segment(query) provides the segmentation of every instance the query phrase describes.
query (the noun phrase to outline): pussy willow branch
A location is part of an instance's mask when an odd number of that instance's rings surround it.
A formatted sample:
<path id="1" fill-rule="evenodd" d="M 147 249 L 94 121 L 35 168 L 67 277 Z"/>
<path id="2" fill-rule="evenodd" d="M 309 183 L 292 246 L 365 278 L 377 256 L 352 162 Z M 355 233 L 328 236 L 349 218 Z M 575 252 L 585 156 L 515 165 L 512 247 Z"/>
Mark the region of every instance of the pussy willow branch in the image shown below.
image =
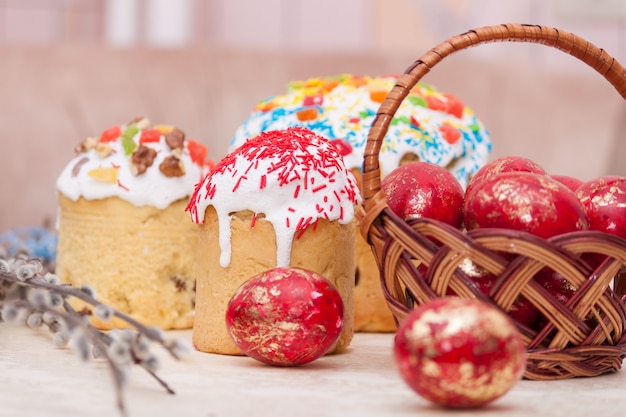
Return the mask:
<path id="1" fill-rule="evenodd" d="M 93 346 L 107 362 L 112 372 L 118 408 L 122 416 L 126 416 L 126 409 L 123 397 L 123 388 L 125 377 L 123 368 L 111 356 L 108 349 L 115 340 L 110 335 L 96 328 L 87 321 L 85 316 L 75 310 L 67 301 L 67 297 L 75 297 L 94 307 L 102 305 L 107 306 L 90 295 L 82 289 L 75 288 L 67 284 L 57 284 L 48 281 L 38 273 L 26 279 L 20 279 L 16 273 L 2 269 L 0 269 L 0 282 L 15 286 L 19 291 L 20 298 L 8 300 L 0 300 L 0 311 L 4 311 L 5 306 L 10 306 L 19 310 L 36 311 L 52 315 L 64 323 L 69 332 L 79 328 Z M 165 339 L 160 329 L 146 326 L 129 316 L 112 308 L 110 313 L 135 328 L 138 333 L 134 340 L 138 341 L 140 336 L 144 336 L 150 341 L 160 344 L 172 356 L 176 359 L 180 358 L 178 350 L 183 347 L 175 340 L 171 341 Z M 57 293 L 63 297 L 63 304 L 57 307 L 43 303 L 33 303 L 27 296 L 27 289 L 34 290 L 43 290 L 51 294 Z M 169 394 L 174 394 L 174 390 L 154 372 L 154 366 L 147 366 L 143 359 L 138 357 L 130 348 L 129 353 L 132 363 L 140 366 L 154 378 Z"/>
<path id="2" fill-rule="evenodd" d="M 88 295 L 87 293 L 68 284 L 52 284 L 46 281 L 39 275 L 24 281 L 20 281 L 15 274 L 5 271 L 0 270 L 0 277 L 17 284 L 26 285 L 32 288 L 41 288 L 59 293 L 63 295 L 77 298 L 95 307 L 104 304 L 95 298 Z M 146 326 L 129 316 L 114 309 L 112 314 L 134 327 L 151 340 L 161 344 L 165 347 L 165 340 L 159 329 Z M 168 348 L 169 353 L 175 358 L 179 359 L 175 352 Z"/>

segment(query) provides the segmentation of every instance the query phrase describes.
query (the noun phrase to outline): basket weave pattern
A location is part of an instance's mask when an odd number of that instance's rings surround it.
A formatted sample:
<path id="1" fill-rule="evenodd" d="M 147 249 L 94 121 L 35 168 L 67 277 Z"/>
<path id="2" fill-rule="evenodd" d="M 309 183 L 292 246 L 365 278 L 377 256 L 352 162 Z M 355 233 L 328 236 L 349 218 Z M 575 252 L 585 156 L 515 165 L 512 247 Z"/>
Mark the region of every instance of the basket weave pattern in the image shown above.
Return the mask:
<path id="1" fill-rule="evenodd" d="M 576 35 L 544 26 L 511 24 L 480 28 L 455 36 L 433 48 L 412 64 L 399 79 L 380 107 L 369 133 L 363 165 L 363 207 L 359 214 L 361 233 L 370 244 L 380 270 L 382 290 L 396 321 L 401 324 L 414 307 L 447 294 L 450 290 L 463 298 L 477 298 L 508 312 L 520 294 L 534 305 L 548 320 L 539 331 L 516 322 L 528 349 L 527 379 L 545 380 L 598 375 L 619 370 L 626 353 L 626 301 L 619 272 L 626 266 L 626 240 L 600 232 L 590 231 L 573 232 L 545 240 L 527 233 L 505 229 L 480 229 L 464 232 L 437 221 L 423 218 L 407 222 L 397 216 L 388 208 L 384 194 L 381 190 L 378 157 L 383 138 L 396 111 L 404 99 L 421 78 L 446 56 L 469 47 L 489 42 L 516 41 L 543 44 L 563 51 L 585 62 L 608 80 L 622 97 L 626 98 L 626 70 L 605 52 Z M 546 266 L 559 273 L 576 289 L 576 294 L 564 305 L 532 278 Z M 498 277 L 489 295 L 485 295 L 458 266 L 467 259 Z M 590 252 L 606 255 L 605 261 L 594 270 L 579 255 Z M 422 276 L 417 267 L 420 263 L 427 266 L 428 275 Z"/>

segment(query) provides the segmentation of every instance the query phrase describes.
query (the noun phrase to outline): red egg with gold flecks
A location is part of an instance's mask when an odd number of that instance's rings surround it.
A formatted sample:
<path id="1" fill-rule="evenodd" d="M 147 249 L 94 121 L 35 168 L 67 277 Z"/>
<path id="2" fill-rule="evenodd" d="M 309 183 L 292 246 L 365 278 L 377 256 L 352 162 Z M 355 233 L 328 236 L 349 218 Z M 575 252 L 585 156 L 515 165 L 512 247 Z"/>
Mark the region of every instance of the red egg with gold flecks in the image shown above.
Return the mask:
<path id="1" fill-rule="evenodd" d="M 501 311 L 483 302 L 452 297 L 448 297 L 431 301 L 413 310 L 398 329 L 394 341 L 394 358 L 403 379 L 420 396 L 438 405 L 448 408 L 473 408 L 482 406 L 504 395 L 521 379 L 526 366 L 526 349 L 521 337 L 511 320 Z"/>
<path id="2" fill-rule="evenodd" d="M 524 157 L 514 155 L 501 157 L 486 164 L 478 170 L 472 178 L 465 191 L 466 196 L 470 194 L 472 189 L 484 180 L 499 174 L 510 172 L 529 172 L 544 175 L 548 175 L 544 168 L 532 160 Z"/>
<path id="3" fill-rule="evenodd" d="M 590 225 L 590 229 L 612 234 L 626 239 L 626 177 L 607 175 L 586 182 L 579 187 L 576 194 L 589 218 Z"/>
<path id="4" fill-rule="evenodd" d="M 556 180 L 565 185 L 571 190 L 574 192 L 576 192 L 584 182 L 581 179 L 566 175 L 554 174 L 550 176 Z"/>
<path id="5" fill-rule="evenodd" d="M 387 204 L 392 211 L 405 220 L 409 220 L 421 217 L 433 219 L 461 228 L 463 220 L 463 202 L 464 192 L 462 186 L 450 171 L 438 165 L 422 161 L 416 161 L 401 165 L 386 176 L 381 183 L 381 187 L 387 198 Z"/>
<path id="6" fill-rule="evenodd" d="M 343 316 L 344 310 L 342 298 L 333 284 L 320 274 L 303 269 L 292 267 L 288 268 L 275 268 L 262 273 L 245 282 L 230 299 L 226 314 L 226 326 L 229 334 L 236 346 L 245 354 L 264 363 L 277 366 L 294 366 L 301 365 L 314 361 L 330 351 L 337 341 L 343 328 Z"/>

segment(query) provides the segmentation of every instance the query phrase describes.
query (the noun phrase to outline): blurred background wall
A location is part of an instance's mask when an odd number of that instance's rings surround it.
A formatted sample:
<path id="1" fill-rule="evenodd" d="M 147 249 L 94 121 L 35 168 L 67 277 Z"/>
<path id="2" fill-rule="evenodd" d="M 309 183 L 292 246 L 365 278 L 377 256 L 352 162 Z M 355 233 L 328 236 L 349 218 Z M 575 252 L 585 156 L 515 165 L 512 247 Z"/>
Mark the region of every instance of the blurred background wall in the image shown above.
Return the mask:
<path id="1" fill-rule="evenodd" d="M 563 28 L 578 34 L 610 51 L 612 55 L 623 61 L 626 56 L 626 2 L 619 0 L 458 0 L 317 0 L 313 2 L 306 0 L 0 0 L 0 43 L 7 45 L 40 46 L 70 43 L 105 45 L 122 48 L 144 47 L 157 48 L 179 48 L 207 44 L 267 50 L 378 52 L 383 51 L 420 51 L 452 35 L 474 27 L 506 22 L 537 23 Z M 553 66 L 563 62 L 562 57 L 539 48 L 530 48 L 525 53 L 533 56 L 541 66 Z M 486 49 L 480 51 L 481 57 L 497 56 L 494 51 Z"/>
<path id="2" fill-rule="evenodd" d="M 289 80 L 347 72 L 372 75 L 401 71 L 428 49 L 451 36 L 479 26 L 511 22 L 549 25 L 575 33 L 608 51 L 621 62 L 626 62 L 626 1 L 620 0 L 306 0 L 0 0 L 0 196 L 0 231 L 19 226 L 54 222 L 56 208 L 54 186 L 56 177 L 71 155 L 75 144 L 109 126 L 143 114 L 155 122 L 178 124 L 193 137 L 208 144 L 214 160 L 224 156 L 231 134 L 260 98 L 282 92 Z M 626 175 L 625 113 L 623 101 L 595 72 L 565 54 L 538 45 L 494 44 L 471 49 L 437 68 L 424 80 L 461 97 L 475 110 L 494 136 L 494 155 L 519 154 L 533 158 L 552 171 L 587 178 L 611 172 Z"/>

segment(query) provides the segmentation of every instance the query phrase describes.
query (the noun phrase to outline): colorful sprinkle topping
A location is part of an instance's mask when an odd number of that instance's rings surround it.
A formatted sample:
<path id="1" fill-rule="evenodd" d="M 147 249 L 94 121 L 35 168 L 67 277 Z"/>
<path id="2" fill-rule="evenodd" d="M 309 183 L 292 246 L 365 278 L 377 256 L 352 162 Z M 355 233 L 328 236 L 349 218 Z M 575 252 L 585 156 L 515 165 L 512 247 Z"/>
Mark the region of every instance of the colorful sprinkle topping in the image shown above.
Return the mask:
<path id="1" fill-rule="evenodd" d="M 397 80 L 397 76 L 371 77 L 345 74 L 288 83 L 286 94 L 272 96 L 261 101 L 249 117 L 237 130 L 231 142 L 230 151 L 234 150 L 248 139 L 264 132 L 292 127 L 304 127 L 329 140 L 340 139 L 346 141 L 351 147 L 351 152 L 343 155 L 348 168 L 360 168 L 363 163 L 363 154 L 370 128 L 378 109 Z M 468 178 L 486 162 L 491 149 L 491 142 L 487 131 L 471 110 L 454 95 L 437 91 L 434 87 L 420 83 L 410 92 L 397 111 L 382 145 L 379 160 L 383 176 L 396 168 L 406 154 L 411 154 L 421 160 L 448 167 L 464 186 L 468 183 Z"/>

